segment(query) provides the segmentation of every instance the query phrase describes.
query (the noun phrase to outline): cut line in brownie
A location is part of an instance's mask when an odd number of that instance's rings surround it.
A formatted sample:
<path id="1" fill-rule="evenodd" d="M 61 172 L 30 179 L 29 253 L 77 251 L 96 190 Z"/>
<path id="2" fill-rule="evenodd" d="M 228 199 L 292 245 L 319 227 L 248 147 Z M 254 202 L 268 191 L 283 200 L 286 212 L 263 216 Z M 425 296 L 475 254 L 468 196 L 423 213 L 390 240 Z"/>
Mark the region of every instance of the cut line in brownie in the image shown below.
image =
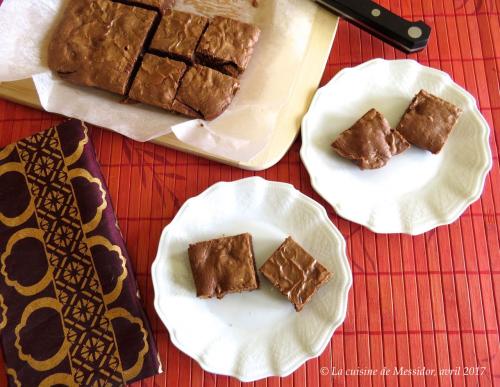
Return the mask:
<path id="1" fill-rule="evenodd" d="M 113 0 L 113 1 L 129 5 L 141 7 L 143 8 L 157 11 L 163 14 L 173 7 L 175 4 L 176 0 Z"/>
<path id="2" fill-rule="evenodd" d="M 150 51 L 173 58 L 171 59 L 181 60 L 189 64 L 193 64 L 195 51 L 200 39 L 208 24 L 209 19 L 203 16 L 173 10 L 169 10 L 164 15 L 155 33 L 150 46 Z"/>
<path id="3" fill-rule="evenodd" d="M 362 169 L 373 169 L 380 168 L 386 165 L 390 158 L 405 151 L 409 146 L 408 142 L 396 131 L 392 129 L 387 121 L 381 113 L 374 109 L 371 109 L 362 117 L 348 129 L 341 133 L 338 137 L 331 145 L 336 152 L 341 156 L 354 162 Z"/>
<path id="4" fill-rule="evenodd" d="M 139 56 L 135 64 L 129 79 L 126 89 L 126 99 L 128 99 L 128 95 L 135 79 L 142 65 L 143 59 L 147 52 L 147 49 L 150 45 L 153 38 L 154 34 L 157 29 L 161 19 L 161 15 L 157 14 L 149 31 L 144 42 L 143 47 Z"/>
<path id="5" fill-rule="evenodd" d="M 247 67 L 253 54 L 254 48 L 260 36 L 260 30 L 257 26 L 225 17 L 217 16 L 211 20 L 196 49 L 196 57 L 199 62 L 204 65 L 215 69 L 233 77 L 238 77 Z"/>
<path id="6" fill-rule="evenodd" d="M 286 296 L 293 305 L 297 312 L 301 311 L 306 303 L 307 304 L 322 285 L 329 281 L 332 275 L 323 265 L 316 260 L 308 253 L 296 242 L 289 236 L 268 259 L 259 270 L 267 280 L 285 296 Z"/>
<path id="7" fill-rule="evenodd" d="M 137 7 L 130 6 L 105 0 L 71 0 L 64 12 L 62 20 L 56 29 L 49 45 L 49 53 L 48 58 L 49 68 L 65 80 L 81 85 L 95 87 L 122 95 L 126 94 L 130 78 L 143 49 L 144 44 L 153 25 L 157 13 Z"/>
<path id="8" fill-rule="evenodd" d="M 192 118 L 201 118 L 207 120 L 213 120 L 225 111 L 231 102 L 239 88 L 239 84 L 238 80 L 207 67 L 196 65 L 189 68 L 185 74 L 178 89 L 177 94 L 172 106 L 174 111 Z"/>
<path id="9" fill-rule="evenodd" d="M 128 96 L 133 100 L 168 110 L 172 110 L 172 104 L 174 100 L 181 80 L 187 68 L 186 64 L 167 58 L 163 58 L 150 54 L 146 54 L 143 60 L 140 68 L 134 80 Z"/>
<path id="10" fill-rule="evenodd" d="M 227 294 L 254 290 L 259 288 L 259 279 L 257 275 L 251 235 L 247 233 L 239 235 L 224 237 L 196 243 L 189 246 L 188 251 L 189 260 L 198 298 L 211 298 L 216 297 L 220 299 Z"/>
<path id="11" fill-rule="evenodd" d="M 410 104 L 396 129 L 407 141 L 416 146 L 427 150 L 435 154 L 439 153 L 445 144 L 450 134 L 462 113 L 460 108 L 422 89 L 413 99 Z"/>

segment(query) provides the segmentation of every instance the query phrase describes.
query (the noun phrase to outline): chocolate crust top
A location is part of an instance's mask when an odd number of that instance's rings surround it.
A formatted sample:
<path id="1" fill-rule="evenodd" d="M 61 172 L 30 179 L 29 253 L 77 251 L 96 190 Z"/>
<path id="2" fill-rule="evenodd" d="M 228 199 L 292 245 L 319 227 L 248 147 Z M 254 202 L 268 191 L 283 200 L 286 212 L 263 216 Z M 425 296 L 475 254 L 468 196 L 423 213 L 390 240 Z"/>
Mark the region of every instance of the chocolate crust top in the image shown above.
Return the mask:
<path id="1" fill-rule="evenodd" d="M 212 69 L 199 65 L 195 65 L 188 70 L 185 75 L 178 90 L 176 98 L 173 105 L 173 109 L 182 114 L 197 118 L 202 118 L 206 120 L 211 120 L 219 116 L 228 106 L 232 101 L 239 88 L 239 84 L 238 80 Z"/>
<path id="2" fill-rule="evenodd" d="M 187 68 L 186 64 L 166 58 L 162 58 L 151 54 L 146 54 L 141 65 L 141 67 L 134 81 L 131 89 L 129 95 L 132 99 L 168 110 L 172 109 L 172 104 L 174 99 L 181 79 Z"/>
<path id="3" fill-rule="evenodd" d="M 179 58 L 187 62 L 192 63 L 196 47 L 208 23 L 208 18 L 193 14 L 172 10 L 168 10 L 163 17 L 151 43 L 150 49 L 159 51 L 175 58 Z"/>
<path id="4" fill-rule="evenodd" d="M 224 72 L 229 75 L 236 76 L 243 72 L 247 67 L 253 53 L 254 48 L 260 36 L 260 29 L 256 26 L 232 19 L 218 16 L 212 19 L 201 40 L 195 53 L 203 63 Z"/>
<path id="5" fill-rule="evenodd" d="M 163 14 L 173 7 L 175 4 L 176 0 L 118 0 L 125 3 L 131 5 L 135 5 L 144 7 L 149 9 L 153 9 L 159 11 Z"/>
<path id="6" fill-rule="evenodd" d="M 112 2 L 108 0 L 71 0 L 66 8 L 62 21 L 58 26 L 49 45 L 48 65 L 50 69 L 66 80 L 82 85 L 96 87 L 119 94 L 124 95 L 135 64 L 141 52 L 144 43 L 156 16 L 156 12 Z"/>
<path id="7" fill-rule="evenodd" d="M 252 236 L 247 233 L 239 235 L 215 239 L 196 243 L 189 246 L 188 253 L 194 281 L 196 286 L 197 296 L 203 298 L 209 298 L 216 297 L 220 299 L 229 293 L 254 290 L 259 288 L 259 281 L 255 267 L 255 262 L 252 245 Z"/>
<path id="8" fill-rule="evenodd" d="M 332 144 L 333 149 L 342 157 L 352 160 L 362 169 L 374 169 L 384 167 L 392 156 L 401 153 L 406 150 L 409 146 L 408 142 L 396 131 L 391 129 L 390 125 L 380 112 L 374 109 L 371 109 L 351 127 L 342 133 Z"/>
<path id="9" fill-rule="evenodd" d="M 329 281 L 332 275 L 322 264 L 317 261 L 289 236 L 262 266 L 259 270 L 275 287 L 293 303 L 296 311 L 300 311 L 318 290 L 320 286 Z"/>
<path id="10" fill-rule="evenodd" d="M 438 97 L 431 94 L 422 89 L 413 99 L 402 118 L 396 130 L 404 136 L 407 141 L 414 145 L 427 150 L 435 154 L 439 153 L 443 147 L 462 113 L 462 109 Z"/>

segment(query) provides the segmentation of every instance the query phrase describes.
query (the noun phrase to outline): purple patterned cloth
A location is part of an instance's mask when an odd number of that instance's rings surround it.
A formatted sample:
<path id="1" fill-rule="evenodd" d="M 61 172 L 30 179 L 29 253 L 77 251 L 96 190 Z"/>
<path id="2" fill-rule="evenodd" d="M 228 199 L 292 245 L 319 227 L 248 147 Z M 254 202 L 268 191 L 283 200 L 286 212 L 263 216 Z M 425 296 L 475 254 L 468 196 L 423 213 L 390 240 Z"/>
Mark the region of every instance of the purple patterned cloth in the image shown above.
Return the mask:
<path id="1" fill-rule="evenodd" d="M 162 372 L 149 324 L 140 302 L 136 283 L 124 243 L 118 227 L 109 196 L 84 124 L 74 119 L 20 141 L 0 150 L 0 319 L 1 339 L 10 386 L 41 386 L 64 385 L 107 386 L 122 385 Z"/>

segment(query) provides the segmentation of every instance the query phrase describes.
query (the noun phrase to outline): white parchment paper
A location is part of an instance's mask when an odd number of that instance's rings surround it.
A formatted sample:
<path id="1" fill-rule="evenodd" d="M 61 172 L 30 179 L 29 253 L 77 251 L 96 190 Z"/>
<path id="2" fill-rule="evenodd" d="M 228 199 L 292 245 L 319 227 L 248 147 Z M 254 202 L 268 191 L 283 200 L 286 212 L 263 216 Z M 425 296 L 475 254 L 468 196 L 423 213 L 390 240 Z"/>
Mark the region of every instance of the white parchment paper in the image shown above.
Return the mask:
<path id="1" fill-rule="evenodd" d="M 224 15 L 256 24 L 262 29 L 262 34 L 249 67 L 241 78 L 241 88 L 229 109 L 214 121 L 188 120 L 180 116 L 140 104 L 128 105 L 120 103 L 121 97 L 95 89 L 76 86 L 61 80 L 48 70 L 46 55 L 48 42 L 68 0 L 4 0 L 0 9 L 0 82 L 18 80 L 32 77 L 44 110 L 80 119 L 96 125 L 108 128 L 138 141 L 147 141 L 172 132 L 183 142 L 213 154 L 241 162 L 249 161 L 265 148 L 272 134 L 280 110 L 287 101 L 308 44 L 313 21 L 317 8 L 311 0 L 261 0 L 259 7 L 253 8 L 250 0 L 178 0 L 175 8 L 209 16 Z"/>

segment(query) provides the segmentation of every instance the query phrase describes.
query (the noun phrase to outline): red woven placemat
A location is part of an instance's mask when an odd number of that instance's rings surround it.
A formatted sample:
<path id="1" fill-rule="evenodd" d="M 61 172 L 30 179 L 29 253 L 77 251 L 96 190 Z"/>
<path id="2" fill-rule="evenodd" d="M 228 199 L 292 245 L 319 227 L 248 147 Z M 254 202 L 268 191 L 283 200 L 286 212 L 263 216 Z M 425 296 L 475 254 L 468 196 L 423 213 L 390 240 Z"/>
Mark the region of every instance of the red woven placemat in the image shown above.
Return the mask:
<path id="1" fill-rule="evenodd" d="M 423 19 L 434 28 L 428 49 L 411 57 L 423 64 L 444 70 L 477 98 L 481 110 L 492 130 L 490 141 L 494 157 L 493 170 L 487 178 L 484 193 L 456 222 L 416 237 L 397 235 L 376 235 L 358 225 L 339 218 L 328 205 L 312 191 L 308 175 L 299 159 L 300 139 L 296 142 L 280 163 L 264 172 L 254 173 L 244 171 L 150 144 L 141 144 L 93 126 L 91 133 L 137 275 L 146 308 L 152 322 L 165 371 L 161 376 L 142 382 L 143 386 L 240 386 L 237 380 L 204 372 L 193 360 L 181 353 L 171 344 L 166 330 L 155 314 L 150 270 L 162 228 L 170 222 L 181 205 L 189 198 L 198 194 L 215 182 L 240 179 L 254 174 L 273 180 L 288 182 L 324 205 L 348 242 L 348 253 L 353 271 L 354 283 L 349 299 L 347 318 L 321 356 L 308 362 L 289 377 L 256 381 L 255 386 L 408 385 L 500 385 L 500 171 L 499 167 L 500 107 L 499 82 L 500 58 L 500 5 L 498 0 L 385 0 L 378 3 L 408 18 Z M 401 53 L 342 21 L 322 82 L 326 83 L 338 71 L 376 57 L 405 58 Z M 59 122 L 63 118 L 0 100 L 0 147 Z M 5 370 L 0 366 L 0 385 L 6 385 Z M 404 375 L 398 371 L 408 371 L 414 375 Z M 377 372 L 376 376 L 358 375 Z"/>

